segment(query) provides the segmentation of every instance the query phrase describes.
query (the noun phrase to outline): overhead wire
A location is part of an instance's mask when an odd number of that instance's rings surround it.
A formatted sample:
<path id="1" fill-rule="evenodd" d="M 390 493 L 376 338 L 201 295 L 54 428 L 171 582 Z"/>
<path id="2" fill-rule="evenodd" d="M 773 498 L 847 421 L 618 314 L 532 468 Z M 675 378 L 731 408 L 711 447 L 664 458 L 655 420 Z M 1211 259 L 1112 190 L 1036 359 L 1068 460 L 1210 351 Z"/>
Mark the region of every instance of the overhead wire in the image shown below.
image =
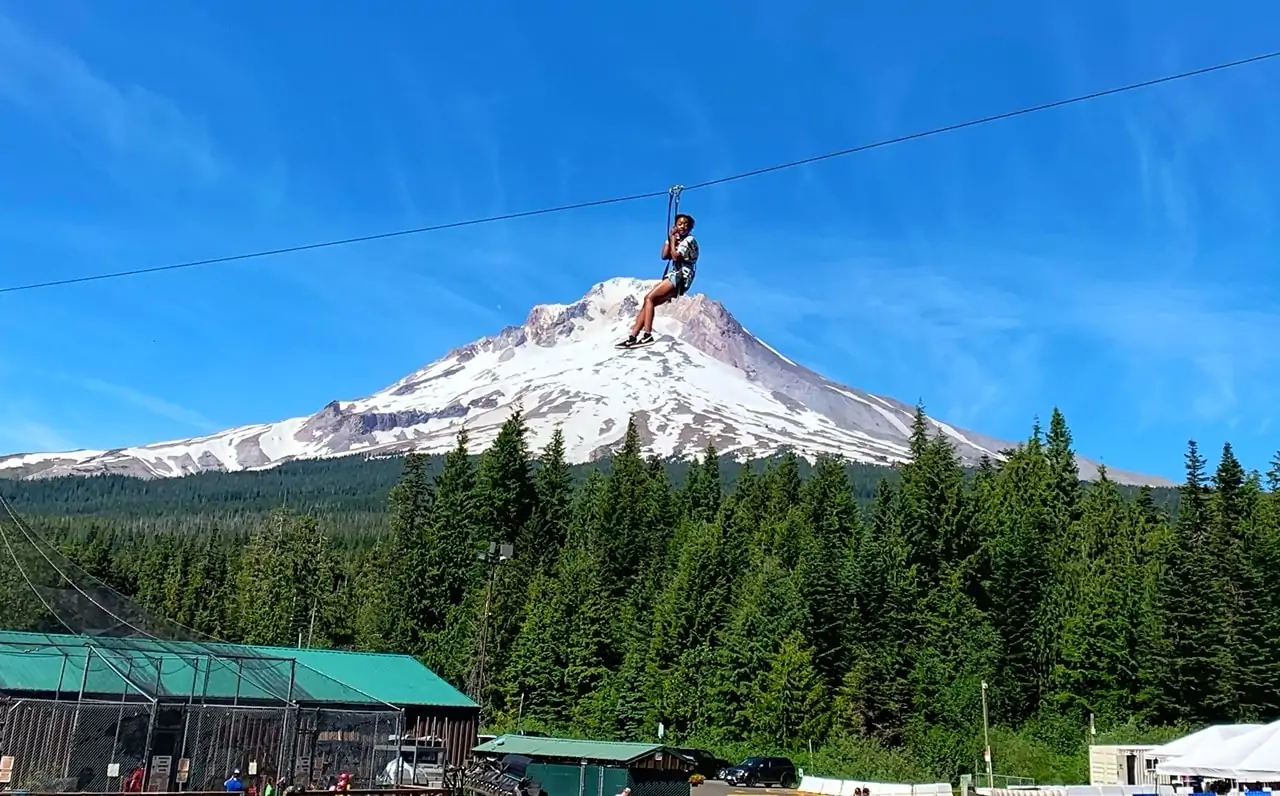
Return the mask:
<path id="1" fill-rule="evenodd" d="M 0 539 L 13 562 L 17 571 L 29 589 L 42 604 L 48 614 L 71 633 L 77 632 L 53 607 L 28 574 L 12 545 L 5 529 L 6 524 L 2 516 L 0 519 Z"/>
<path id="2" fill-rule="evenodd" d="M 146 624 L 145 616 L 136 623 L 126 618 L 82 587 L 79 577 L 96 582 L 97 588 L 121 600 L 126 607 L 142 608 L 136 601 L 87 573 L 74 577 L 58 564 L 42 546 L 47 546 L 58 554 L 51 543 L 28 525 L 4 494 L 0 492 L 0 539 L 26 585 L 36 596 L 52 618 L 74 635 L 85 634 L 85 629 L 70 621 L 56 610 L 26 571 L 5 529 L 5 516 L 24 538 L 29 548 L 34 550 L 59 579 L 91 605 L 117 623 L 111 630 L 121 627 L 128 628 L 134 637 L 145 639 L 158 645 L 162 652 L 183 656 L 170 645 L 175 641 L 203 644 L 204 655 L 210 666 L 217 664 L 231 671 L 230 659 L 234 658 L 239 662 L 235 668 L 238 677 L 261 689 L 266 694 L 291 703 L 292 697 L 281 693 L 270 679 L 270 668 L 265 672 L 246 670 L 243 664 L 247 660 L 255 660 L 256 656 L 244 658 L 223 653 L 209 645 L 215 644 L 229 646 L 228 642 L 190 628 L 174 620 L 165 618 L 163 622 L 179 629 L 191 638 L 175 639 L 160 635 L 140 625 Z M 261 658 L 264 663 L 283 659 Z M 79 568 L 72 560 L 71 567 Z M 128 678 L 117 670 L 128 683 Z"/>
<path id="3" fill-rule="evenodd" d="M 158 638 L 145 630 L 136 626 L 117 614 L 88 593 L 61 568 L 53 560 L 33 539 L 33 532 L 4 496 L 0 493 L 0 506 L 8 516 L 13 525 L 25 538 L 29 546 L 36 551 L 60 578 L 98 609 L 122 625 L 139 634 L 158 640 Z M 16 563 L 18 559 L 9 544 L 8 535 L 4 534 L 4 541 Z M 70 625 L 59 615 L 55 613 L 55 617 L 60 624 L 71 629 Z M 23 571 L 23 577 L 34 591 L 35 587 Z M 45 606 L 52 612 L 52 607 L 45 601 Z M 72 633 L 81 632 L 72 629 Z"/>
<path id="4" fill-rule="evenodd" d="M 163 272 L 213 265 L 387 239 L 476 225 L 633 201 L 667 195 L 667 190 L 598 200 L 438 224 L 434 225 L 280 248 L 137 269 L 56 280 L 38 283 L 0 288 L 0 294 Z"/>
<path id="5" fill-rule="evenodd" d="M 0 294 L 11 293 L 215 265 L 387 239 L 629 202 L 669 195 L 668 189 L 463 220 L 413 228 L 171 264 L 3 287 Z M 1058 108 L 1279 58 L 1280 50 L 1204 67 L 970 120 L 739 173 L 688 185 L 683 190 L 696 190 L 841 157 Z"/>
<path id="6" fill-rule="evenodd" d="M 1280 57 L 1280 50 L 1259 55 L 1131 84 L 1055 101 L 888 139 L 807 158 L 788 162 L 686 186 L 684 190 L 691 190 L 723 184 L 786 169 L 961 130 L 972 127 L 1075 104 L 1224 70 Z"/>

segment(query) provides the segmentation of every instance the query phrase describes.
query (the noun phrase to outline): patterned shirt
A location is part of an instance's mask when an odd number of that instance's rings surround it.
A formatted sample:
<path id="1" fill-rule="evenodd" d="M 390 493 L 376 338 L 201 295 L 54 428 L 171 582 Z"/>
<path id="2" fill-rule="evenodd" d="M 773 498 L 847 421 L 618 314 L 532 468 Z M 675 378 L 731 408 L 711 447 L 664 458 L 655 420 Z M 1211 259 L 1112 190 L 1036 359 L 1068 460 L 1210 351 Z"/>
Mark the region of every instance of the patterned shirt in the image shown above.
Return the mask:
<path id="1" fill-rule="evenodd" d="M 676 247 L 676 254 L 679 259 L 678 262 L 672 262 L 675 267 L 686 267 L 692 272 L 696 270 L 696 266 L 699 254 L 699 248 L 694 236 L 690 234 L 681 240 Z"/>

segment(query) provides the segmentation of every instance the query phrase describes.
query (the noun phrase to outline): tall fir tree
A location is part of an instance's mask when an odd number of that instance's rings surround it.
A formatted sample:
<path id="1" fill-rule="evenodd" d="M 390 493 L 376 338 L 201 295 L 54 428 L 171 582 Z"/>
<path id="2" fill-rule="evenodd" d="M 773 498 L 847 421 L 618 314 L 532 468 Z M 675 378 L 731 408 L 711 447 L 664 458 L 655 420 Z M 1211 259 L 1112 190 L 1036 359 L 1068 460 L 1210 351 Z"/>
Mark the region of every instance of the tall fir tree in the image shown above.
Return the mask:
<path id="1" fill-rule="evenodd" d="M 1048 682 L 1049 656 L 1044 644 L 1049 624 L 1045 606 L 1052 586 L 1052 561 L 1049 546 L 1053 524 L 1053 481 L 1037 425 L 1025 447 L 1012 452 L 1000 471 L 991 502 L 982 508 L 989 513 L 983 523 L 992 529 L 987 546 L 991 574 L 987 586 L 994 626 L 1000 638 L 1000 657 L 997 665 L 998 673 L 991 691 L 998 721 L 1021 723 L 1039 709 Z"/>
<path id="2" fill-rule="evenodd" d="M 1209 526 L 1209 489 L 1205 479 L 1205 462 L 1195 441 L 1189 441 L 1185 458 L 1186 479 L 1180 489 L 1179 511 L 1169 543 L 1165 547 L 1164 577 L 1161 582 L 1161 611 L 1164 621 L 1164 637 L 1168 639 L 1165 663 L 1159 670 L 1166 680 L 1158 685 L 1161 695 L 1155 713 L 1165 721 L 1179 715 L 1195 722 L 1227 721 L 1211 704 L 1215 701 L 1211 694 L 1220 675 L 1220 658 L 1216 650 L 1221 638 L 1220 603 L 1215 594 L 1217 587 L 1205 582 L 1205 573 L 1214 571 L 1215 564 L 1207 559 Z"/>

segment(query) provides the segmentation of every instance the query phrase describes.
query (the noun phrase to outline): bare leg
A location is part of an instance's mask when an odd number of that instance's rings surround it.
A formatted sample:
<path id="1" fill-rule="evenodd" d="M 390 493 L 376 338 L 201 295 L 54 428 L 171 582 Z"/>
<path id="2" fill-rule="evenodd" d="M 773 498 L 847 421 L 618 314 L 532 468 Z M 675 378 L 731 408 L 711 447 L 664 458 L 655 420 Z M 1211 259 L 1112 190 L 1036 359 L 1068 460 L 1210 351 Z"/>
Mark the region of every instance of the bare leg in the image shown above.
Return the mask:
<path id="1" fill-rule="evenodd" d="M 668 279 L 664 279 L 649 292 L 646 297 L 637 322 L 637 331 L 642 328 L 646 332 L 651 333 L 654 320 L 656 306 L 663 304 L 675 294 L 675 287 Z"/>
<path id="2" fill-rule="evenodd" d="M 630 333 L 632 338 L 637 337 L 643 327 L 645 315 L 649 305 L 648 296 L 642 301 L 642 306 L 638 312 Z"/>

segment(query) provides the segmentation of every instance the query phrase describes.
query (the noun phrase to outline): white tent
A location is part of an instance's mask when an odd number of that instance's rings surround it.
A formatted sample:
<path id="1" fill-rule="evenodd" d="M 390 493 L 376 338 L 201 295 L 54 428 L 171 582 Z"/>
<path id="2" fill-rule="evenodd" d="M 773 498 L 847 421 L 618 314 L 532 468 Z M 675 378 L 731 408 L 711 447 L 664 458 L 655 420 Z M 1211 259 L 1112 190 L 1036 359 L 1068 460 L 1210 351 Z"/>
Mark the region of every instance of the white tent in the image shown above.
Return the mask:
<path id="1" fill-rule="evenodd" d="M 1236 779 L 1271 779 L 1273 775 L 1280 775 L 1280 721 L 1272 724 L 1257 726 L 1237 735 L 1214 742 L 1200 742 L 1183 754 L 1157 764 L 1157 772 L 1163 775 L 1199 776 Z M 1274 773 L 1261 776 L 1256 774 L 1269 771 Z M 1249 776 L 1242 776 L 1242 772 L 1249 772 Z"/>
<path id="2" fill-rule="evenodd" d="M 1232 778 L 1244 782 L 1271 782 L 1280 781 L 1280 721 L 1270 726 L 1274 729 L 1261 743 L 1256 746 L 1239 762 Z"/>
<path id="3" fill-rule="evenodd" d="M 1203 729 L 1147 751 L 1145 756 L 1162 761 L 1167 761 L 1200 751 L 1217 747 L 1227 741 L 1263 726 L 1256 724 L 1234 724 L 1230 725 L 1215 725 Z"/>

